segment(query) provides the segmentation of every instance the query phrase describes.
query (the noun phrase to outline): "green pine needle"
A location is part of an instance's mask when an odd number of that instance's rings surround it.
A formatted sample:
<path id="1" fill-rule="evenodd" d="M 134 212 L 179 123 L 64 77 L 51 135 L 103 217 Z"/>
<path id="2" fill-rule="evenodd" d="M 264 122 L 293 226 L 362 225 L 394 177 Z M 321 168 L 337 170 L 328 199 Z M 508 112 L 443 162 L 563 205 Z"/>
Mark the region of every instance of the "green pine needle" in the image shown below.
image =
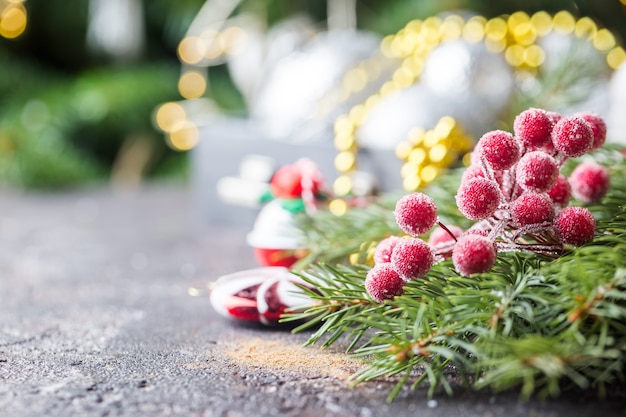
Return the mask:
<path id="1" fill-rule="evenodd" d="M 341 218 L 323 212 L 308 219 L 303 228 L 308 234 L 314 253 L 298 274 L 311 288 L 302 286 L 315 303 L 309 310 L 287 314 L 284 319 L 304 322 L 293 331 L 312 330 L 308 344 L 320 343 L 324 347 L 339 343 L 346 346 L 346 351 L 364 360 L 367 365 L 352 377 L 353 384 L 385 377 L 397 381 L 387 400 L 392 401 L 408 383 L 413 389 L 428 385 L 428 395 L 434 395 L 440 389 L 450 394 L 460 387 L 501 390 L 517 388 L 523 398 L 554 396 L 571 387 L 594 390 L 604 396 L 609 386 L 625 383 L 626 324 L 626 164 L 622 153 L 610 148 L 593 156 L 611 169 L 612 188 L 602 203 L 589 207 L 598 221 L 597 238 L 580 248 L 568 248 L 568 252 L 556 260 L 533 254 L 514 252 L 499 253 L 497 262 L 489 272 L 467 278 L 456 274 L 450 260 L 437 263 L 423 279 L 408 282 L 403 295 L 379 304 L 369 299 L 363 283 L 370 266 L 349 264 L 348 257 L 354 252 L 362 262 L 376 242 L 391 234 L 399 234 L 392 215 L 394 197 L 361 209 L 354 209 Z M 459 172 L 452 171 L 426 192 L 437 201 L 443 221 L 467 227 L 467 220 L 461 217 L 453 203 L 454 184 L 458 184 Z"/>

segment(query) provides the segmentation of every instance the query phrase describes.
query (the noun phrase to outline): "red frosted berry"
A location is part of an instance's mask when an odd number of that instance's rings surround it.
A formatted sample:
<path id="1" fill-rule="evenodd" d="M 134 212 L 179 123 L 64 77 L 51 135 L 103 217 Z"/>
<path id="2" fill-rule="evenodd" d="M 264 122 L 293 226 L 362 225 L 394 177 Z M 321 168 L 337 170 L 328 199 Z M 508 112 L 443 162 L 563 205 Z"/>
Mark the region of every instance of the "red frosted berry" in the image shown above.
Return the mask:
<path id="1" fill-rule="evenodd" d="M 571 187 L 569 182 L 567 178 L 560 173 L 555 184 L 548 192 L 548 194 L 553 203 L 564 207 L 568 205 L 571 198 Z"/>
<path id="2" fill-rule="evenodd" d="M 534 224 L 539 224 L 553 221 L 555 216 L 555 210 L 554 205 L 547 193 L 539 193 L 529 192 L 523 194 L 519 197 L 511 204 L 510 211 L 513 222 L 518 226 L 524 226 Z"/>
<path id="3" fill-rule="evenodd" d="M 389 236 L 378 243 L 375 249 L 373 257 L 375 263 L 386 263 L 390 262 L 393 251 L 396 245 L 400 238 L 396 236 Z"/>
<path id="4" fill-rule="evenodd" d="M 496 130 L 487 133 L 482 136 L 478 144 L 480 147 L 480 153 L 486 164 L 492 169 L 496 171 L 506 170 L 515 164 L 520 159 L 520 149 L 519 144 L 515 138 L 511 133 L 500 130 Z"/>
<path id="5" fill-rule="evenodd" d="M 589 123 L 592 129 L 593 135 L 593 144 L 591 148 L 593 150 L 597 149 L 604 145 L 606 138 L 607 128 L 605 123 L 603 119 L 598 114 L 591 112 L 582 112 L 575 115 L 581 117 Z"/>
<path id="6" fill-rule="evenodd" d="M 451 235 L 444 229 L 440 227 L 435 228 L 430 235 L 428 241 L 429 245 L 434 246 L 438 244 L 449 242 L 454 240 L 462 235 L 463 231 L 460 227 L 454 225 L 450 225 L 445 227 L 453 234 Z"/>
<path id="7" fill-rule="evenodd" d="M 572 172 L 569 179 L 571 186 L 573 196 L 579 200 L 585 203 L 599 202 L 606 194 L 610 185 L 610 178 L 608 170 L 604 167 L 596 163 L 590 162 L 579 164 Z"/>
<path id="8" fill-rule="evenodd" d="M 392 267 L 390 263 L 376 264 L 367 274 L 365 281 L 365 288 L 367 292 L 373 300 L 380 303 L 387 299 L 391 299 L 395 297 L 403 294 L 404 290 L 403 288 L 405 283 L 396 271 Z"/>
<path id="9" fill-rule="evenodd" d="M 518 115 L 514 121 L 514 133 L 525 146 L 532 148 L 538 148 L 544 146 L 550 139 L 551 132 L 554 126 L 553 120 L 545 110 L 534 108 L 529 108 Z"/>
<path id="10" fill-rule="evenodd" d="M 486 237 L 479 234 L 464 234 L 457 242 L 453 250 L 452 256 L 452 260 L 455 268 L 458 273 L 464 276 L 469 276 L 472 274 L 486 272 L 492 267 L 495 262 L 497 254 L 496 248 L 493 242 Z"/>
<path id="11" fill-rule="evenodd" d="M 559 174 L 559 168 L 555 159 L 549 155 L 542 151 L 534 151 L 526 154 L 522 157 L 517 165 L 516 170 L 517 183 L 525 190 L 539 192 L 547 191 L 555 185 Z"/>
<path id="12" fill-rule="evenodd" d="M 482 220 L 492 215 L 497 209 L 500 203 L 501 194 L 497 183 L 488 179 L 478 177 L 462 183 L 455 197 L 457 205 L 462 214 L 469 219 L 474 220 Z"/>
<path id="13" fill-rule="evenodd" d="M 437 211 L 436 206 L 432 198 L 422 193 L 412 193 L 404 196 L 396 203 L 394 214 L 395 214 L 395 219 L 399 227 L 406 233 L 413 236 L 425 233 L 431 229 L 437 220 Z"/>
<path id="14" fill-rule="evenodd" d="M 434 262 L 434 257 L 430 246 L 425 242 L 418 238 L 405 238 L 399 240 L 395 247 L 391 257 L 391 264 L 396 272 L 405 280 L 417 279 L 425 275 L 430 269 Z"/>
<path id="15" fill-rule="evenodd" d="M 581 207 L 566 207 L 558 214 L 554 224 L 558 235 L 563 243 L 579 246 L 589 241 L 594 237 L 596 230 L 596 222 L 592 214 L 588 209 Z"/>
<path id="16" fill-rule="evenodd" d="M 462 175 L 461 180 L 461 182 L 465 182 L 473 178 L 480 177 L 484 178 L 485 174 L 483 170 L 478 164 L 478 161 L 476 164 L 472 164 L 466 168 Z"/>
<path id="17" fill-rule="evenodd" d="M 562 117 L 563 116 L 559 113 L 554 111 L 547 111 L 546 109 L 546 114 L 550 117 L 554 124 L 556 124 Z"/>
<path id="18" fill-rule="evenodd" d="M 594 137 L 591 125 L 584 119 L 578 116 L 572 116 L 560 119 L 556 124 L 552 132 L 552 141 L 555 148 L 567 157 L 577 157 L 582 155 L 591 150 L 594 142 Z"/>

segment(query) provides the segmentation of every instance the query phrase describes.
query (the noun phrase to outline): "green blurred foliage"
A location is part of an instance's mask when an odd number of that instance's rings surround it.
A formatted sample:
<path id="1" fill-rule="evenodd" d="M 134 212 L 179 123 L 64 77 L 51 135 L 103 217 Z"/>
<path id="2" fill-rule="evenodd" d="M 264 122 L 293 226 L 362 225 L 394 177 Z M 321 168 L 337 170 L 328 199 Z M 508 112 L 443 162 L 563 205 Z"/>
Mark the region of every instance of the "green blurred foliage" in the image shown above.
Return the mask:
<path id="1" fill-rule="evenodd" d="M 26 32 L 15 40 L 0 39 L 0 183 L 28 187 L 60 187 L 107 180 L 125 142 L 139 136 L 151 144 L 151 157 L 143 175 L 150 177 L 185 176 L 186 155 L 172 150 L 166 145 L 163 134 L 155 130 L 152 123 L 153 112 L 160 103 L 181 99 L 176 88 L 181 66 L 176 56 L 176 47 L 205 0 L 144 0 L 144 20 L 147 43 L 143 54 L 132 62 L 116 63 L 90 52 L 85 41 L 88 22 L 88 0 L 26 0 L 29 20 Z M 358 27 L 385 35 L 397 31 L 411 19 L 422 18 L 448 10 L 473 10 L 488 17 L 524 10 L 531 13 L 540 9 L 552 12 L 565 9 L 577 16 L 589 16 L 615 33 L 622 42 L 626 34 L 626 8 L 617 0 L 555 0 L 548 2 L 537 0 L 504 0 L 496 2 L 485 0 L 357 0 Z M 268 26 L 295 14 L 307 14 L 323 29 L 326 17 L 326 2 L 318 0 L 243 0 L 235 12 L 253 12 L 264 18 Z M 210 95 L 225 112 L 245 113 L 243 100 L 230 79 L 225 65 L 210 69 Z"/>

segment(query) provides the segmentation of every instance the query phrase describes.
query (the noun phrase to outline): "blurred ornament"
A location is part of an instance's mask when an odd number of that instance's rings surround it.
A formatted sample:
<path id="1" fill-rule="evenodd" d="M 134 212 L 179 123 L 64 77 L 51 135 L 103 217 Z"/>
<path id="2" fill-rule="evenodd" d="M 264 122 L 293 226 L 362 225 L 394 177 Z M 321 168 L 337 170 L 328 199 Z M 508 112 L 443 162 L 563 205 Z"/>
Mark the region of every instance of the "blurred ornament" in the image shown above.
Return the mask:
<path id="1" fill-rule="evenodd" d="M 614 141 L 626 145 L 626 86 L 626 65 L 623 65 L 614 72 L 610 85 L 610 99 L 611 105 L 609 114 L 607 118 L 607 131 L 611 133 L 607 137 L 607 141 Z"/>
<path id="2" fill-rule="evenodd" d="M 140 54 L 144 46 L 145 38 L 143 20 L 143 5 L 141 0 L 89 0 L 89 24 L 87 34 L 87 41 L 93 51 L 107 55 L 116 60 L 127 60 L 135 58 Z"/>
<path id="3" fill-rule="evenodd" d="M 218 278 L 211 290 L 210 303 L 217 313 L 226 318 L 243 322 L 260 323 L 270 326 L 279 324 L 279 320 L 286 309 L 304 308 L 312 305 L 312 301 L 298 285 L 306 284 L 286 268 L 278 266 L 251 269 L 222 276 Z"/>
<path id="4" fill-rule="evenodd" d="M 318 199 L 322 198 L 323 182 L 321 174 L 314 163 L 310 159 L 302 158 L 293 164 L 280 167 L 274 174 L 269 185 L 270 193 L 266 198 L 273 198 L 261 211 L 257 217 L 252 230 L 247 237 L 248 244 L 253 247 L 256 258 L 261 265 L 270 266 L 282 266 L 289 267 L 306 255 L 307 251 L 303 244 L 303 236 L 293 217 L 299 212 L 314 212 L 317 208 Z"/>
<path id="5" fill-rule="evenodd" d="M 305 17 L 297 16 L 278 23 L 268 30 L 256 15 L 238 15 L 229 21 L 229 25 L 242 28 L 244 32 L 237 40 L 236 47 L 226 58 L 226 63 L 231 77 L 234 83 L 244 97 L 249 108 L 253 105 L 259 90 L 263 84 L 265 79 L 279 61 L 310 41 L 316 32 L 312 22 Z"/>
<path id="6" fill-rule="evenodd" d="M 260 265 L 269 266 L 283 266 L 288 267 L 292 265 L 305 255 L 306 251 L 303 247 L 303 237 L 293 218 L 294 213 L 285 208 L 282 200 L 277 199 L 270 202 L 261 210 L 254 224 L 253 229 L 247 236 L 247 241 L 249 245 L 253 247 L 256 258 Z"/>
<path id="7" fill-rule="evenodd" d="M 259 123 L 260 128 L 270 136 L 289 140 L 294 142 L 319 139 L 324 124 L 323 120 L 315 120 L 315 115 L 322 111 L 318 106 L 327 94 L 333 90 L 341 81 L 344 74 L 377 51 L 380 40 L 376 35 L 364 32 L 350 31 L 340 32 L 334 31 L 319 34 L 308 43 L 281 59 L 266 73 L 266 77 L 251 105 L 250 113 L 252 118 Z"/>
<path id="8" fill-rule="evenodd" d="M 513 72 L 502 56 L 490 53 L 483 44 L 471 44 L 460 40 L 441 45 L 432 51 L 425 63 L 420 82 L 414 84 L 409 87 L 397 90 L 381 98 L 365 118 L 356 135 L 357 141 L 360 146 L 376 149 L 393 149 L 402 141 L 407 139 L 411 130 L 416 127 L 432 128 L 442 116 L 448 115 L 459 121 L 471 135 L 478 137 L 498 120 L 501 112 L 511 97 L 513 86 Z"/>

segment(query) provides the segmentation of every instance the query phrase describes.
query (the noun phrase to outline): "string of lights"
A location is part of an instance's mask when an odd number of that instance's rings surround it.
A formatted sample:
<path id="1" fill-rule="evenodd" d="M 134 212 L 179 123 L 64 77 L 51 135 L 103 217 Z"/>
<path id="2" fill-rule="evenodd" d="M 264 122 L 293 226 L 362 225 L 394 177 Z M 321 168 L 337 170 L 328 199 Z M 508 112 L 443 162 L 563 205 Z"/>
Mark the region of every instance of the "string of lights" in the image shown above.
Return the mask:
<path id="1" fill-rule="evenodd" d="M 410 86 L 418 81 L 430 52 L 443 43 L 461 39 L 470 43 L 483 43 L 490 52 L 503 54 L 506 61 L 516 73 L 534 74 L 545 61 L 546 53 L 538 41 L 553 32 L 589 41 L 597 51 L 606 54 L 606 63 L 610 69 L 615 70 L 626 61 L 626 53 L 608 29 L 598 27 L 594 21 L 588 17 L 577 19 L 567 11 L 559 12 L 552 16 L 543 10 L 532 15 L 519 11 L 510 15 L 490 19 L 480 16 L 473 16 L 466 20 L 462 16 L 453 14 L 443 18 L 435 16 L 422 20 L 412 20 L 400 31 L 383 39 L 380 48 L 384 55 L 402 61 L 399 66 L 377 92 L 336 119 L 334 126 L 336 155 L 335 166 L 339 174 L 333 185 L 333 191 L 340 198 L 331 203 L 331 209 L 338 214 L 344 213 L 348 206 L 341 198 L 352 193 L 352 175 L 357 168 L 358 143 L 357 132 L 372 109 L 387 95 Z M 455 162 L 458 154 L 468 150 L 470 141 L 458 123 L 448 116 L 441 119 L 433 129 L 429 130 L 419 126 L 412 130 L 408 139 L 397 146 L 396 153 L 404 162 L 401 173 L 406 191 L 413 191 L 431 182 L 444 165 Z M 347 73 L 346 84 L 354 84 Z"/>

